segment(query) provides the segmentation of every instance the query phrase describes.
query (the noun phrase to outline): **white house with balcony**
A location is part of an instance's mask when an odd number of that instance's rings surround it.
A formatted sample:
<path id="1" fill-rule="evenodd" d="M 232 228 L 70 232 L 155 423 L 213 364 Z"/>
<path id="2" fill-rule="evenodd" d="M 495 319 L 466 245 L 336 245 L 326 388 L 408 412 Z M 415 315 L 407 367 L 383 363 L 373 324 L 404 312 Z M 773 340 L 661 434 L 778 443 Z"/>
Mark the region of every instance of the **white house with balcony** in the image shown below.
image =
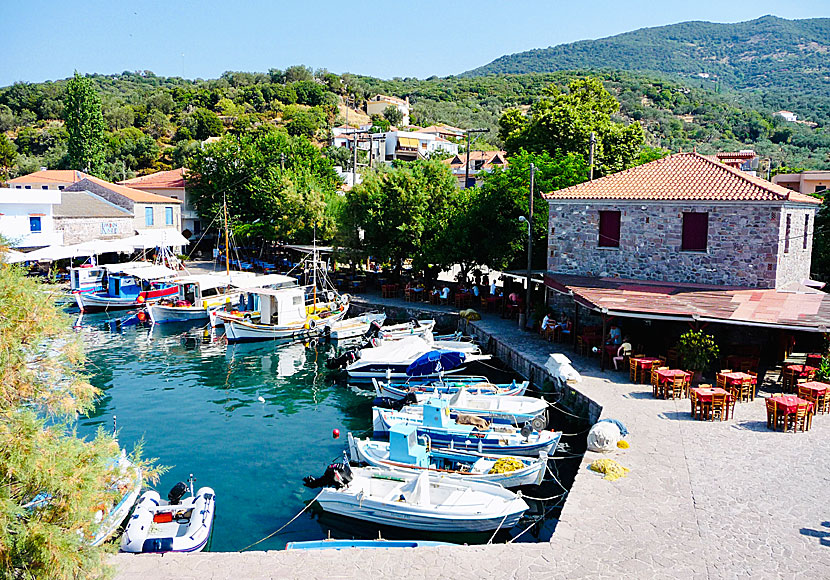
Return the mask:
<path id="1" fill-rule="evenodd" d="M 458 145 L 433 133 L 397 131 L 385 132 L 386 154 L 386 160 L 400 159 L 409 161 L 421 158 L 428 158 L 434 153 L 440 151 L 455 156 L 458 152 Z"/>
<path id="2" fill-rule="evenodd" d="M 61 193 L 58 189 L 21 190 L 14 188 L 0 188 L 0 233 L 14 248 L 36 248 L 63 243 L 63 233 L 55 230 L 54 218 L 54 206 L 61 204 Z"/>

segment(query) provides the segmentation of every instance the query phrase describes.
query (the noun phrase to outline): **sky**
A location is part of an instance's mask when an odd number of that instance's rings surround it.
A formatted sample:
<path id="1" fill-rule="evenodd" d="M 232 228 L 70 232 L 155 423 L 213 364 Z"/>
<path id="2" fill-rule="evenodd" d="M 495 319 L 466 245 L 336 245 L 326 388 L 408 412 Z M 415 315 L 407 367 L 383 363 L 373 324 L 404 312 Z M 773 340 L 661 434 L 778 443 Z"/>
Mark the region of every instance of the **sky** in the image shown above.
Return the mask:
<path id="1" fill-rule="evenodd" d="M 790 19 L 830 17 L 830 0 L 769 1 L 765 0 L 697 0 L 693 2 L 647 0 L 615 1 L 474 0 L 346 1 L 215 0 L 0 0 L 3 28 L 0 38 L 0 87 L 20 81 L 37 82 L 66 78 L 75 72 L 114 74 L 124 71 L 149 70 L 158 75 L 214 79 L 227 70 L 259 72 L 301 64 L 338 73 L 349 72 L 387 78 L 455 75 L 489 62 L 502 55 L 586 39 L 600 38 L 641 28 L 694 20 L 738 22 L 770 14 Z"/>

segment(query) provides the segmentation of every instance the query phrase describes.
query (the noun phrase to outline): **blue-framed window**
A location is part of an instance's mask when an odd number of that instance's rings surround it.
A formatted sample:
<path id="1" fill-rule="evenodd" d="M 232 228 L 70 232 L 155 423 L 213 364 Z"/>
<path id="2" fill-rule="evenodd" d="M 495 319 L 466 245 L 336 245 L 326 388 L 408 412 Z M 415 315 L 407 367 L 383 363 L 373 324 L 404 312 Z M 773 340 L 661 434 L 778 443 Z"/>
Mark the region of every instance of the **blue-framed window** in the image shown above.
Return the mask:
<path id="1" fill-rule="evenodd" d="M 173 208 L 171 207 L 165 207 L 165 224 L 168 225 L 173 225 Z"/>
<path id="2" fill-rule="evenodd" d="M 37 216 L 29 216 L 30 224 L 30 232 L 34 233 L 38 233 L 42 231 L 42 224 L 41 217 Z"/>
<path id="3" fill-rule="evenodd" d="M 153 208 L 151 207 L 145 207 L 145 225 L 148 226 L 153 226 L 154 224 Z"/>

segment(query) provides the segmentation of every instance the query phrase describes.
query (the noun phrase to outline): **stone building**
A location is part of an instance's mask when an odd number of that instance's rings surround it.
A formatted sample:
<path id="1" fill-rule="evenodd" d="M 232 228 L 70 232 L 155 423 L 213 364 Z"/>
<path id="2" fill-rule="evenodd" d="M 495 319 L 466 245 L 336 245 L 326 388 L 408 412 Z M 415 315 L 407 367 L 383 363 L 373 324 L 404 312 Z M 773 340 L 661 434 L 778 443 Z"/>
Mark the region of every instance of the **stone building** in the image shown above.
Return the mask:
<path id="1" fill-rule="evenodd" d="M 680 153 L 622 172 L 544 195 L 550 203 L 548 271 L 561 274 L 759 288 L 782 288 L 809 280 L 814 219 L 820 200 L 791 191 L 696 153 Z"/>
<path id="2" fill-rule="evenodd" d="M 130 237 L 135 234 L 134 221 L 132 212 L 88 191 L 69 191 L 63 190 L 61 194 L 61 203 L 55 206 L 54 214 L 55 230 L 63 232 L 63 243 L 67 245 L 81 243 L 93 240 L 104 240 Z"/>
<path id="3" fill-rule="evenodd" d="M 542 195 L 549 202 L 548 245 L 545 302 L 574 320 L 573 344 L 587 344 L 583 330 L 594 325 L 604 337 L 609 324 L 619 325 L 641 351 L 664 354 L 690 326 L 715 334 L 724 354 L 749 352 L 781 361 L 796 345 L 806 353 L 821 348 L 821 335 L 830 329 L 830 295 L 818 289 L 824 285 L 810 280 L 814 219 L 821 200 L 779 186 L 713 158 L 692 153 L 680 153 L 612 175 Z M 600 356 L 607 356 L 606 349 L 599 348 Z"/>

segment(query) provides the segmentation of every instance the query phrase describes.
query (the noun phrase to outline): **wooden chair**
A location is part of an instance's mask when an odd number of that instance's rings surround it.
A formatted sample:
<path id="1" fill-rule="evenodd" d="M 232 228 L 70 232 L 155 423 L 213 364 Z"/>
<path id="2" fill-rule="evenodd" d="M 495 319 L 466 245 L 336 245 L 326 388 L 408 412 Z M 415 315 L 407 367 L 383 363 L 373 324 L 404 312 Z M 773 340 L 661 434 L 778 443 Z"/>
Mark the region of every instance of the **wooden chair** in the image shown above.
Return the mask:
<path id="1" fill-rule="evenodd" d="M 766 399 L 767 421 L 767 427 L 773 430 L 777 430 L 779 426 L 783 426 L 781 419 L 778 414 L 777 407 L 775 401 L 771 397 Z"/>
<path id="2" fill-rule="evenodd" d="M 809 405 L 806 403 L 799 403 L 794 417 L 794 423 L 793 427 L 794 431 L 797 429 L 804 432 L 810 428 L 811 419 L 811 415 L 809 411 Z"/>
<path id="3" fill-rule="evenodd" d="M 737 390 L 741 402 L 748 402 L 753 398 L 752 394 L 753 390 L 753 387 L 751 378 L 744 378 L 741 383 Z"/>
<path id="4" fill-rule="evenodd" d="M 700 402 L 695 391 L 689 391 L 689 396 L 691 407 L 691 414 L 694 419 L 698 418 L 698 413 L 701 412 L 700 407 Z"/>
<path id="5" fill-rule="evenodd" d="M 713 394 L 711 402 L 710 420 L 714 420 L 716 417 L 722 421 L 726 418 L 728 418 L 728 414 L 729 410 L 727 406 L 727 400 L 728 396 L 724 394 Z"/>
<path id="6" fill-rule="evenodd" d="M 684 391 L 685 387 L 685 376 L 678 376 L 674 377 L 670 384 L 665 384 L 665 391 L 667 399 L 670 392 L 671 394 L 671 398 L 674 399 L 679 398 L 683 398 Z"/>
<path id="7" fill-rule="evenodd" d="M 796 381 L 796 374 L 794 370 L 785 367 L 782 371 L 782 388 L 785 393 L 789 393 L 793 392 Z"/>
<path id="8" fill-rule="evenodd" d="M 652 387 L 653 391 L 653 395 L 655 398 L 659 397 L 663 394 L 663 390 L 657 372 L 658 368 L 653 365 L 650 372 L 650 380 Z"/>
<path id="9" fill-rule="evenodd" d="M 660 366 L 667 366 L 667 357 L 663 356 L 659 356 L 657 357 L 660 361 Z"/>
<path id="10" fill-rule="evenodd" d="M 637 362 L 634 358 L 630 358 L 629 360 L 630 382 L 637 384 L 638 380 L 639 369 L 637 363 Z"/>
<path id="11" fill-rule="evenodd" d="M 823 414 L 828 412 L 829 402 L 830 404 L 830 398 L 826 392 L 825 393 L 814 396 L 814 412 Z"/>
<path id="12" fill-rule="evenodd" d="M 666 357 L 666 364 L 671 367 L 676 368 L 679 366 L 679 358 L 677 350 L 673 348 L 668 349 Z"/>
<path id="13" fill-rule="evenodd" d="M 720 388 L 726 390 L 726 378 L 723 373 L 723 372 L 716 374 L 716 384 L 717 388 Z"/>
<path id="14" fill-rule="evenodd" d="M 745 373 L 751 376 L 751 384 L 752 386 L 750 396 L 750 400 L 754 401 L 757 389 L 757 372 L 749 370 Z"/>
<path id="15" fill-rule="evenodd" d="M 721 374 L 725 374 L 733 372 L 732 369 L 723 369 L 719 372 L 721 372 Z"/>

